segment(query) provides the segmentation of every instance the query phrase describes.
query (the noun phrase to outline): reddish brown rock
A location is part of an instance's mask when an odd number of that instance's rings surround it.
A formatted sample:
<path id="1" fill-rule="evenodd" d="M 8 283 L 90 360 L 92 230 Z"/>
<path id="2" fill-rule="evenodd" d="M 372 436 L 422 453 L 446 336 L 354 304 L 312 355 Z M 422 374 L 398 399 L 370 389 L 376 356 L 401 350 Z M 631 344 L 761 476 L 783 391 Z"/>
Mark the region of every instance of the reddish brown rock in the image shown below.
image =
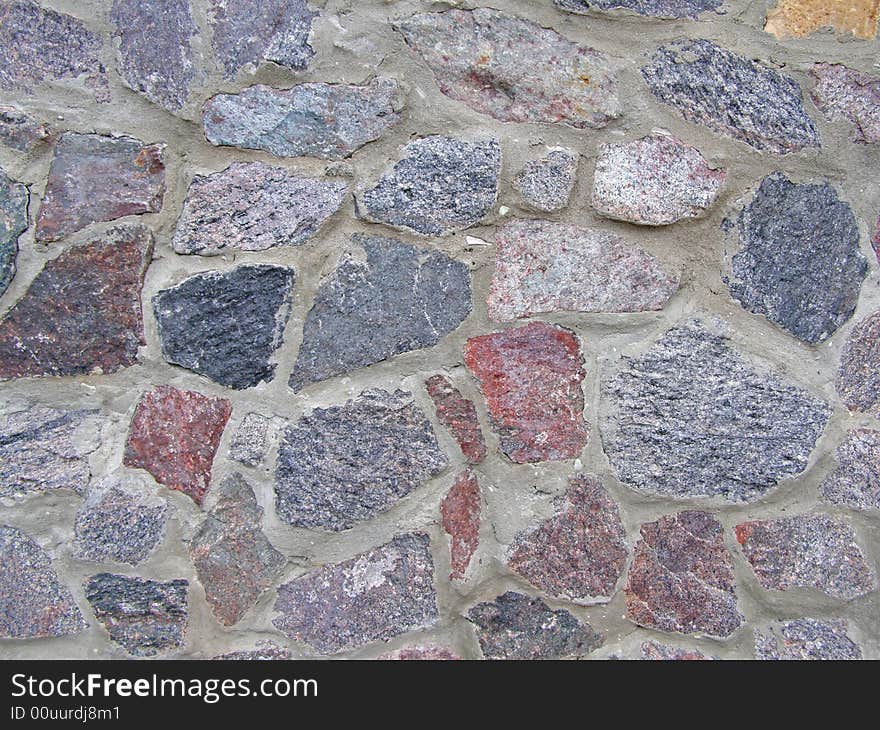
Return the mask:
<path id="1" fill-rule="evenodd" d="M 471 470 L 467 469 L 459 474 L 441 504 L 442 527 L 450 537 L 450 580 L 463 580 L 471 560 L 479 544 L 481 497 L 480 489 L 476 477 Z"/>
<path id="2" fill-rule="evenodd" d="M 424 661 L 457 660 L 462 659 L 456 653 L 444 647 L 432 645 L 420 646 L 406 647 L 379 655 L 378 659 L 383 660 L 401 660 L 405 661 L 420 660 Z"/>
<path id="3" fill-rule="evenodd" d="M 853 328 L 843 349 L 836 382 L 837 391 L 849 410 L 865 413 L 880 417 L 880 310 L 862 320 Z"/>
<path id="4" fill-rule="evenodd" d="M 818 109 L 831 121 L 845 120 L 851 123 L 853 128 L 850 138 L 853 142 L 864 144 L 880 143 L 880 77 L 866 74 L 839 64 L 816 63 L 810 71 L 810 75 L 818 82 L 810 94 Z"/>
<path id="5" fill-rule="evenodd" d="M 437 417 L 441 424 L 450 431 L 458 443 L 469 464 L 478 464 L 486 458 L 486 446 L 473 402 L 463 396 L 448 378 L 442 375 L 435 375 L 425 381 L 427 391 L 434 403 Z"/>
<path id="6" fill-rule="evenodd" d="M 145 468 L 160 483 L 190 496 L 197 504 L 201 504 L 211 481 L 211 468 L 222 433 L 231 413 L 231 403 L 225 399 L 208 397 L 196 392 L 180 390 L 166 385 L 160 385 L 143 396 L 136 409 L 131 425 L 124 460 L 126 466 Z"/>
<path id="7" fill-rule="evenodd" d="M 584 400 L 580 385 L 585 376 L 583 359 L 576 336 L 568 329 L 534 321 L 525 326 L 471 338 L 464 347 L 465 362 L 477 379 L 486 398 L 493 426 L 499 436 L 501 449 L 513 462 L 520 463 L 568 459 L 577 457 L 588 441 L 589 429 L 583 418 Z"/>
<path id="8" fill-rule="evenodd" d="M 663 644 L 653 641 L 645 641 L 641 646 L 641 660 L 665 660 L 684 661 L 707 660 L 707 657 L 701 652 L 697 650 L 685 649 Z"/>

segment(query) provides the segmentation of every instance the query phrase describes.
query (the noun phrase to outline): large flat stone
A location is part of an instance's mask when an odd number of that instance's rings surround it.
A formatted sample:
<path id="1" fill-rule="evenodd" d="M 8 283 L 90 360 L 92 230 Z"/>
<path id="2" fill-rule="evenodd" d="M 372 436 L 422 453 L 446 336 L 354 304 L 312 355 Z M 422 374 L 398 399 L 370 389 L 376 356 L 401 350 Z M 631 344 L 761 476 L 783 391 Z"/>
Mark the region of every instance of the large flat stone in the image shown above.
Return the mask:
<path id="1" fill-rule="evenodd" d="M 854 142 L 864 144 L 873 144 L 880 143 L 880 76 L 872 76 L 847 67 L 841 64 L 816 63 L 809 73 L 817 82 L 810 95 L 819 110 L 831 121 L 848 121 L 853 127 L 850 139 Z"/>
<path id="2" fill-rule="evenodd" d="M 28 226 L 28 213 L 29 193 L 24 184 L 11 180 L 0 167 L 0 298 L 4 294 L 15 274 L 18 249 L 18 239 Z"/>

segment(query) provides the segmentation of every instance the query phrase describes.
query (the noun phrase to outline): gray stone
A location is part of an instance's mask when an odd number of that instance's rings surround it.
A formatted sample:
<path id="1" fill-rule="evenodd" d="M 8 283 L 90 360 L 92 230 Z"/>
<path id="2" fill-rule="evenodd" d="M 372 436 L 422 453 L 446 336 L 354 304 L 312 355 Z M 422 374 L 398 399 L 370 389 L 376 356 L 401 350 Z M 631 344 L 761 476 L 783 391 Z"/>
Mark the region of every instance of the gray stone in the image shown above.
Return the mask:
<path id="1" fill-rule="evenodd" d="M 229 452 L 230 458 L 248 466 L 258 466 L 265 457 L 268 449 L 268 443 L 269 429 L 272 424 L 272 419 L 257 413 L 252 412 L 245 415 L 234 432 L 230 443 Z"/>
<path id="2" fill-rule="evenodd" d="M 282 520 L 292 525 L 336 531 L 345 530 L 386 510 L 426 480 L 441 472 L 449 461 L 440 448 L 432 426 L 423 413 L 412 401 L 411 395 L 402 391 L 369 390 L 344 405 L 316 409 L 285 429 L 276 464 L 276 511 Z"/>
<path id="3" fill-rule="evenodd" d="M 239 661 L 268 661 L 275 660 L 280 661 L 289 660 L 293 658 L 290 651 L 270 641 L 257 642 L 257 648 L 250 650 L 243 650 L 230 652 L 213 657 L 214 660 Z"/>
<path id="4" fill-rule="evenodd" d="M 717 10 L 722 4 L 724 0 L 554 0 L 554 4 L 561 9 L 576 14 L 587 14 L 592 10 L 607 10 L 626 9 L 643 16 L 669 18 L 696 18 L 700 13 Z"/>
<path id="5" fill-rule="evenodd" d="M 836 381 L 837 392 L 850 411 L 862 412 L 880 417 L 880 341 L 880 311 L 876 311 L 859 321 L 851 330 L 842 351 Z"/>
<path id="6" fill-rule="evenodd" d="M 10 106 L 0 106 L 0 143 L 18 151 L 27 152 L 31 151 L 41 143 L 49 139 L 51 135 L 49 127 L 17 108 Z"/>
<path id="7" fill-rule="evenodd" d="M 519 192 L 527 206 L 542 212 L 553 212 L 561 210 L 568 206 L 576 180 L 579 156 L 575 151 L 563 148 L 556 148 L 549 151 L 546 156 L 538 160 L 528 162 L 512 181 L 513 187 Z"/>
<path id="8" fill-rule="evenodd" d="M 844 620 L 832 620 L 799 619 L 775 622 L 764 629 L 755 631 L 755 648 L 756 658 L 760 660 L 855 660 L 862 659 L 862 649 L 847 635 L 848 623 Z"/>
<path id="9" fill-rule="evenodd" d="M 470 278 L 467 266 L 435 250 L 421 249 L 397 240 L 354 234 L 352 241 L 359 250 L 345 255 L 334 273 L 322 282 L 305 321 L 303 339 L 289 385 L 297 391 L 305 386 L 382 361 L 399 354 L 432 346 L 460 325 L 472 308 Z"/>
<path id="10" fill-rule="evenodd" d="M 702 652 L 692 649 L 686 649 L 656 642 L 657 641 L 647 641 L 642 643 L 641 648 L 641 660 L 668 661 L 695 661 L 712 659 L 712 657 L 706 657 Z"/>
<path id="11" fill-rule="evenodd" d="M 820 490 L 825 501 L 835 504 L 840 504 L 859 510 L 880 509 L 880 431 L 868 429 L 855 429 L 848 431 L 843 441 L 836 450 L 837 468 L 827 476 L 821 485 Z"/>
<path id="12" fill-rule="evenodd" d="M 809 73 L 817 82 L 810 94 L 813 101 L 825 117 L 832 121 L 844 120 L 850 122 L 854 128 L 849 138 L 854 142 L 864 144 L 873 144 L 880 143 L 880 76 L 871 76 L 839 64 L 816 63 Z"/>
<path id="13" fill-rule="evenodd" d="M 29 194 L 28 190 L 23 184 L 16 182 L 7 176 L 0 167 L 0 297 L 5 293 L 15 274 L 18 249 L 18 238 L 28 228 L 28 212 Z"/>

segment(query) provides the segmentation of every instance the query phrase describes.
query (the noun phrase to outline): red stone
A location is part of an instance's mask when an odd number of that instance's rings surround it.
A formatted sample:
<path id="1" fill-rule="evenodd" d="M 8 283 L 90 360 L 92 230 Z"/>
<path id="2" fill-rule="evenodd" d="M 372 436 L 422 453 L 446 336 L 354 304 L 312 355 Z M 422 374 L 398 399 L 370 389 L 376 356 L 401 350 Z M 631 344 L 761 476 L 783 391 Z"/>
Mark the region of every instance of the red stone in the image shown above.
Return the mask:
<path id="1" fill-rule="evenodd" d="M 438 420 L 453 434 L 469 464 L 478 464 L 486 458 L 486 446 L 473 402 L 463 396 L 447 377 L 438 374 L 428 379 L 425 383 L 429 395 L 434 403 Z"/>
<path id="2" fill-rule="evenodd" d="M 471 470 L 467 469 L 459 474 L 441 504 L 442 524 L 443 528 L 450 537 L 450 561 L 451 567 L 450 580 L 460 580 L 464 578 L 472 558 L 479 544 L 479 538 L 481 503 L 481 495 L 479 485 L 475 476 Z"/>

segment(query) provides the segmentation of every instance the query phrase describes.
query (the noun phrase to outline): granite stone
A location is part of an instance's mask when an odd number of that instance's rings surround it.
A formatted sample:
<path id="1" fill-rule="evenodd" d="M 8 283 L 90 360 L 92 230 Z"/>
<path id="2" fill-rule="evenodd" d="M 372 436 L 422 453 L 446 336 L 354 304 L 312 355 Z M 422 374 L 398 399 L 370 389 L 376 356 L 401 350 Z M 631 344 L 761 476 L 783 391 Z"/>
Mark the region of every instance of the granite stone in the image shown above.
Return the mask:
<path id="1" fill-rule="evenodd" d="M 876 311 L 861 320 L 851 329 L 842 351 L 836 381 L 836 389 L 841 399 L 850 411 L 865 413 L 880 418 L 880 311 Z"/>
<path id="2" fill-rule="evenodd" d="M 15 275 L 18 250 L 18 240 L 28 227 L 28 213 L 29 193 L 26 186 L 13 180 L 0 168 L 0 297 L 4 294 Z"/>
<path id="3" fill-rule="evenodd" d="M 258 413 L 252 412 L 245 415 L 234 432 L 229 446 L 229 458 L 249 466 L 258 466 L 266 456 L 268 448 L 269 431 L 273 424 L 271 419 Z"/>
<path id="4" fill-rule="evenodd" d="M 450 580 L 464 580 L 473 557 L 479 545 L 480 517 L 482 502 L 481 492 L 476 475 L 468 468 L 456 475 L 454 482 L 441 503 L 441 526 L 449 537 L 450 549 Z"/>
<path id="5" fill-rule="evenodd" d="M 861 648 L 847 635 L 848 622 L 844 620 L 833 620 L 798 619 L 775 622 L 761 630 L 755 630 L 755 657 L 760 660 L 792 660 L 796 661 L 811 660 L 858 660 L 863 658 Z"/>
<path id="6" fill-rule="evenodd" d="M 30 152 L 42 143 L 50 139 L 52 135 L 50 127 L 14 106 L 0 106 L 0 144 L 22 152 Z"/>
<path id="7" fill-rule="evenodd" d="M 695 18 L 702 13 L 712 11 L 717 11 L 722 4 L 724 0 L 554 0 L 554 4 L 560 9 L 576 14 L 587 14 L 592 10 L 628 10 L 642 16 L 666 18 Z"/>
<path id="8" fill-rule="evenodd" d="M 850 137 L 853 142 L 864 144 L 873 144 L 880 143 L 880 77 L 863 73 L 840 64 L 816 63 L 809 72 L 817 82 L 810 95 L 819 110 L 831 121 L 847 121 L 854 127 Z"/>
<path id="9" fill-rule="evenodd" d="M 453 435 L 468 463 L 474 465 L 480 463 L 485 459 L 487 451 L 485 442 L 474 403 L 463 396 L 448 377 L 439 374 L 430 377 L 425 382 L 426 389 L 435 406 L 435 411 L 438 421 Z"/>
<path id="10" fill-rule="evenodd" d="M 836 450 L 837 468 L 826 477 L 820 486 L 820 491 L 824 500 L 830 503 L 842 505 L 859 510 L 880 509 L 880 431 L 862 428 L 849 430 Z"/>
<path id="11" fill-rule="evenodd" d="M 518 192 L 527 206 L 540 212 L 557 212 L 568 206 L 576 181 L 579 156 L 576 151 L 564 148 L 553 148 L 542 158 L 528 162 L 516 175 L 512 181 L 512 185 Z"/>
<path id="12" fill-rule="evenodd" d="M 777 0 L 776 5 L 768 10 L 765 27 L 765 31 L 781 39 L 805 37 L 825 28 L 832 28 L 840 34 L 850 34 L 860 39 L 868 40 L 876 38 L 880 8 L 879 0 L 849 0 L 845 3 L 838 0 Z"/>

